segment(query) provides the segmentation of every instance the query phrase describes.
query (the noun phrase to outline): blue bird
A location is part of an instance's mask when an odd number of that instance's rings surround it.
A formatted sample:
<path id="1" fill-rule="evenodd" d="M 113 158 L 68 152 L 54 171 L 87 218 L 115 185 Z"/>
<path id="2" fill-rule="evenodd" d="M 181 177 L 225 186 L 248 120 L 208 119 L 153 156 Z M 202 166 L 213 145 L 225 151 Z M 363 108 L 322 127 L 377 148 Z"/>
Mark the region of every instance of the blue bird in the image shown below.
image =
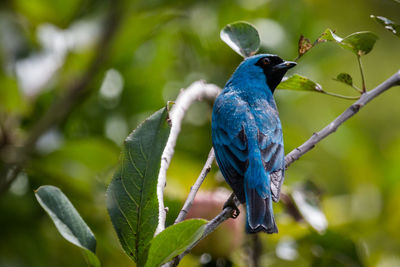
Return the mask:
<path id="1" fill-rule="evenodd" d="M 233 190 L 240 203 L 246 203 L 247 215 L 246 231 L 253 234 L 262 231 L 269 233 L 277 233 L 277 227 L 274 219 L 271 199 L 276 202 L 279 200 L 280 188 L 284 178 L 284 154 L 282 128 L 275 102 L 273 96 L 274 90 L 281 81 L 287 70 L 295 66 L 295 62 L 283 61 L 279 56 L 268 54 L 260 54 L 245 59 L 238 67 L 214 103 L 212 118 L 212 140 L 217 162 L 224 177 Z"/>

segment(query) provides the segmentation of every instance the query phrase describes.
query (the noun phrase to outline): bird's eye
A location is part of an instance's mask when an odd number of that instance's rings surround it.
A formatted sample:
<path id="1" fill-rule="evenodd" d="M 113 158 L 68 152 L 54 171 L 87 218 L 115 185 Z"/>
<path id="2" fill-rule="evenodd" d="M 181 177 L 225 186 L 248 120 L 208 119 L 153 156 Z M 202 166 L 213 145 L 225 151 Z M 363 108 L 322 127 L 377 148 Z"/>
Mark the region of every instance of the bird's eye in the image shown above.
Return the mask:
<path id="1" fill-rule="evenodd" d="M 267 58 L 262 58 L 261 60 L 261 64 L 264 66 L 266 66 L 270 64 L 270 60 Z"/>

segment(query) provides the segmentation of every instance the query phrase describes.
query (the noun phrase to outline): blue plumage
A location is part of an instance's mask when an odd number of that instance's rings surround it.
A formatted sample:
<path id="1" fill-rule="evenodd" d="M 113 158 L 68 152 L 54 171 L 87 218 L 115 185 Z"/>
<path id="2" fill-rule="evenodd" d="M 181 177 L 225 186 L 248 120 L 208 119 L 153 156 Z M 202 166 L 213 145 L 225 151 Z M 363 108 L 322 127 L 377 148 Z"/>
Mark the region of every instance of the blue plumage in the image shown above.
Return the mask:
<path id="1" fill-rule="evenodd" d="M 266 54 L 261 54 L 246 59 L 241 63 L 225 86 L 223 91 L 216 99 L 213 110 L 212 123 L 212 139 L 217 161 L 221 171 L 227 182 L 231 187 L 241 203 L 246 202 L 247 214 L 246 232 L 251 233 L 262 231 L 269 233 L 276 233 L 277 229 L 274 219 L 271 200 L 278 201 L 280 188 L 284 175 L 284 155 L 282 129 L 279 116 L 273 96 L 274 91 L 288 69 L 296 65 L 294 62 L 286 62 L 277 56 Z"/>

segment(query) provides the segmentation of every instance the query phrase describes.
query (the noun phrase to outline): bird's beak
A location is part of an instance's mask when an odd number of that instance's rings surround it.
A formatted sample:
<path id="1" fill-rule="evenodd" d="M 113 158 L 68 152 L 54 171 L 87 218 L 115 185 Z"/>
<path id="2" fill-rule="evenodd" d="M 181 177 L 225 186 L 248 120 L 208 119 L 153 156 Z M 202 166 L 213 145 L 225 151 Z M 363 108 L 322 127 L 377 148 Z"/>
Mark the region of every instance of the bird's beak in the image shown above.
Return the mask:
<path id="1" fill-rule="evenodd" d="M 284 70 L 285 71 L 297 65 L 297 64 L 298 63 L 289 61 L 285 61 L 281 63 L 277 65 L 276 64 L 273 68 L 273 71 L 280 71 Z"/>

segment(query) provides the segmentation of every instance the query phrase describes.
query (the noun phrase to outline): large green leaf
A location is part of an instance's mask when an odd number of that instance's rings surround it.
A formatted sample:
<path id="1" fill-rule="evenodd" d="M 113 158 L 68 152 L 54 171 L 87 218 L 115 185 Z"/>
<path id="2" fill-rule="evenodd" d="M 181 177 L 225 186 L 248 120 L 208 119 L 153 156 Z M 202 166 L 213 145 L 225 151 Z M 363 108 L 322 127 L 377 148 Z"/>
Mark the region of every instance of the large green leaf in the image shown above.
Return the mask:
<path id="1" fill-rule="evenodd" d="M 220 38 L 227 44 L 236 52 L 245 58 L 254 55 L 258 51 L 260 44 L 260 40 L 258 32 L 256 28 L 252 25 L 246 22 L 235 22 L 227 25 L 221 30 L 220 34 Z"/>
<path id="2" fill-rule="evenodd" d="M 160 265 L 169 261 L 183 252 L 191 245 L 198 240 L 199 240 L 204 232 L 207 221 L 202 219 L 190 219 L 177 224 L 171 226 L 167 228 L 162 232 L 155 237 L 151 242 L 151 246 L 149 250 L 148 259 L 145 266 L 148 267 L 155 267 Z"/>
<path id="3" fill-rule="evenodd" d="M 281 82 L 277 87 L 277 89 L 297 90 L 300 91 L 316 91 L 321 92 L 323 91 L 321 86 L 313 81 L 305 77 L 296 74 L 292 76 Z"/>
<path id="4" fill-rule="evenodd" d="M 332 30 L 328 29 L 320 36 L 319 41 L 332 41 L 336 43 L 343 48 L 351 51 L 357 55 L 360 56 L 368 54 L 373 48 L 375 43 L 378 39 L 377 35 L 371 32 L 366 31 L 358 32 L 349 35 L 344 38 L 337 36 Z"/>
<path id="5" fill-rule="evenodd" d="M 385 29 L 386 29 L 391 32 L 395 35 L 400 38 L 400 25 L 385 17 L 371 15 L 371 18 L 375 20 L 377 22 L 385 27 Z"/>
<path id="6" fill-rule="evenodd" d="M 100 266 L 100 263 L 95 254 L 96 246 L 96 240 L 94 235 L 72 204 L 59 188 L 52 186 L 41 186 L 35 193 L 37 200 L 53 221 L 59 232 L 66 240 L 83 249 L 87 257 L 89 264 L 93 266 Z"/>
<path id="7" fill-rule="evenodd" d="M 107 192 L 107 206 L 109 214 L 122 246 L 125 251 L 139 266 L 143 266 L 147 258 L 149 243 L 152 239 L 158 223 L 158 201 L 156 193 L 157 183 L 161 160 L 161 156 L 168 138 L 170 130 L 168 123 L 168 115 L 167 108 L 163 108 L 152 115 L 134 130 L 127 138 L 124 143 L 120 165 L 109 186 Z"/>

